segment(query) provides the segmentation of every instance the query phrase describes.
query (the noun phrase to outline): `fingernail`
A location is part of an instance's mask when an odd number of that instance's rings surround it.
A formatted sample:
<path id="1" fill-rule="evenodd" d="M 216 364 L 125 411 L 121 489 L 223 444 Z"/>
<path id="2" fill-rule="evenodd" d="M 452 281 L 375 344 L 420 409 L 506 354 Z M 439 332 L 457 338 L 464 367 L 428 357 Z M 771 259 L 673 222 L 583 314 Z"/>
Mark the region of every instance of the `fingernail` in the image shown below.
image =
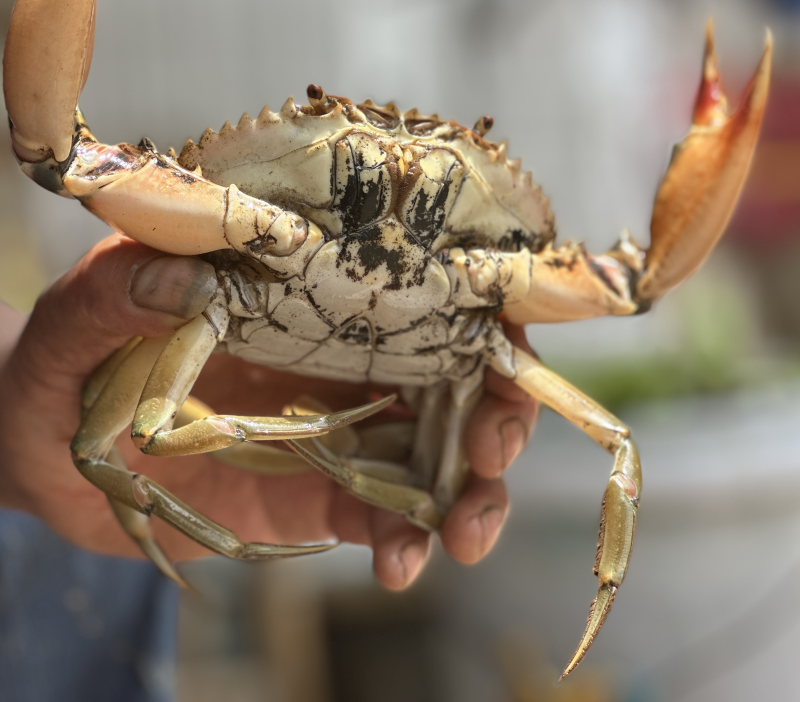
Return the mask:
<path id="1" fill-rule="evenodd" d="M 505 517 L 504 512 L 499 506 L 491 505 L 484 508 L 481 513 L 471 519 L 476 525 L 480 531 L 480 546 L 481 550 L 480 557 L 490 550 L 494 544 L 498 536 Z"/>
<path id="2" fill-rule="evenodd" d="M 402 565 L 403 573 L 403 587 L 407 586 L 417 577 L 424 563 L 427 553 L 427 549 L 417 542 L 409 542 L 401 548 L 400 555 L 400 561 Z"/>
<path id="3" fill-rule="evenodd" d="M 149 261 L 134 271 L 130 285 L 130 297 L 133 303 L 140 307 L 165 313 L 185 319 L 191 319 L 202 313 L 210 302 L 215 292 L 217 285 L 215 270 L 212 265 L 199 259 L 191 257 L 163 256 Z"/>
<path id="4" fill-rule="evenodd" d="M 500 426 L 500 430 L 502 441 L 502 451 L 503 469 L 507 468 L 523 450 L 526 440 L 527 429 L 520 419 L 515 417 L 507 420 Z"/>

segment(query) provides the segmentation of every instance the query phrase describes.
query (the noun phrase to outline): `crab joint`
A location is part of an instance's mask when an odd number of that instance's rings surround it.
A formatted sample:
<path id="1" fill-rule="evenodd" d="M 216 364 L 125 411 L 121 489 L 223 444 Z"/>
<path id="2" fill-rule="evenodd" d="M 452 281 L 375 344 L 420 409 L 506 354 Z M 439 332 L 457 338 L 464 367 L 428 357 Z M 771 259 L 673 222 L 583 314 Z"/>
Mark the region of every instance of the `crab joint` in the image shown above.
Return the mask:
<path id="1" fill-rule="evenodd" d="M 227 190 L 227 208 L 224 221 L 224 231 L 227 242 L 238 252 L 259 261 L 277 274 L 285 277 L 302 276 L 309 261 L 324 243 L 324 237 L 318 226 L 295 214 L 264 202 L 240 192 L 234 184 Z"/>
<path id="2" fill-rule="evenodd" d="M 144 510 L 147 515 L 151 514 L 154 508 L 147 479 L 138 473 L 133 477 L 131 485 L 133 496 L 138 505 Z"/>
<path id="3" fill-rule="evenodd" d="M 268 255 L 286 256 L 295 252 L 305 242 L 308 232 L 308 224 L 302 217 L 284 210 L 278 206 L 270 205 L 239 191 L 233 183 L 227 190 L 227 206 L 224 225 L 226 240 L 238 251 L 257 257 Z"/>
<path id="4" fill-rule="evenodd" d="M 554 250 L 550 245 L 532 257 L 532 272 L 530 290 L 526 296 L 507 300 L 505 311 L 511 322 L 520 324 L 569 321 L 607 315 L 630 315 L 638 310 L 631 298 L 630 282 L 632 273 L 628 260 L 632 255 L 625 251 L 615 251 L 602 256 L 592 256 L 586 253 L 581 245 L 567 244 Z"/>
<path id="5" fill-rule="evenodd" d="M 452 301 L 459 307 L 478 307 L 505 302 L 514 302 L 524 299 L 528 294 L 531 283 L 531 252 L 526 248 L 519 252 L 496 252 L 480 249 L 466 250 L 457 247 L 450 250 L 443 264 L 451 283 Z"/>

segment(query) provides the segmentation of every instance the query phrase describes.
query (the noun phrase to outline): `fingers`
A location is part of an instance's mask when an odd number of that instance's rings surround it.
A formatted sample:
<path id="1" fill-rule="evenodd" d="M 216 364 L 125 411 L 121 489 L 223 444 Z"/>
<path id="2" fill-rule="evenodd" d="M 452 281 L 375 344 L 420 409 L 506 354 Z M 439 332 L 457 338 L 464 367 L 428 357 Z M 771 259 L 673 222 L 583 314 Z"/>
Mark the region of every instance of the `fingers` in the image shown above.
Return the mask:
<path id="1" fill-rule="evenodd" d="M 429 556 L 431 535 L 407 523 L 402 516 L 367 505 L 341 490 L 337 490 L 331 504 L 330 529 L 342 541 L 369 546 L 373 549 L 373 567 L 377 578 L 389 589 L 399 590 L 409 586 L 421 572 Z M 509 512 L 508 498 L 503 480 L 489 480 L 473 475 L 464 493 L 449 512 L 440 533 L 443 545 L 453 558 L 465 564 L 475 563 L 490 551 L 498 537 Z"/>
<path id="2" fill-rule="evenodd" d="M 376 576 L 385 587 L 394 590 L 401 590 L 410 585 L 422 570 L 429 555 L 431 535 L 411 525 L 402 516 L 368 505 L 342 490 L 337 488 L 331 504 L 330 527 L 339 540 L 371 547 L 373 551 L 373 568 Z"/>
<path id="3" fill-rule="evenodd" d="M 523 449 L 534 426 L 538 411 L 537 403 L 512 381 L 490 370 L 486 374 L 484 395 L 474 411 L 465 434 L 466 449 L 473 473 L 464 492 L 449 512 L 440 533 L 443 545 L 453 558 L 463 563 L 472 564 L 484 557 L 493 547 L 508 516 L 509 506 L 505 485 L 498 477 Z M 429 554 L 429 535 L 407 524 L 399 516 L 378 510 L 372 510 L 368 530 L 362 526 L 361 538 L 369 538 L 374 551 L 374 570 L 381 583 L 392 589 L 401 589 L 408 586 L 421 571 Z M 529 349 L 522 326 L 506 325 L 506 335 L 515 345 Z"/>
<path id="4" fill-rule="evenodd" d="M 407 523 L 402 516 L 378 509 L 373 509 L 371 513 L 370 525 L 372 537 L 373 557 L 373 568 L 376 576 L 385 587 L 394 590 L 400 590 L 410 585 L 423 569 L 430 552 L 430 534 Z"/>
<path id="5" fill-rule="evenodd" d="M 400 590 L 409 586 L 422 571 L 430 553 L 430 534 L 410 525 L 402 516 L 367 505 L 341 490 L 337 490 L 331 504 L 330 527 L 339 540 L 372 547 L 373 553 L 373 567 L 376 576 L 383 585 L 392 590 Z M 466 564 L 475 563 L 490 551 L 497 539 L 509 513 L 508 497 L 502 480 L 487 480 L 473 475 L 464 493 L 448 514 L 440 533 L 443 546 L 454 559 Z"/>
<path id="6" fill-rule="evenodd" d="M 538 403 L 512 381 L 489 369 L 485 376 L 484 394 L 472 414 L 465 435 L 465 446 L 472 471 L 482 477 L 490 479 L 499 477 L 522 451 L 534 427 L 538 412 Z M 515 345 L 529 349 L 522 327 L 506 325 L 506 334 Z"/>
<path id="7" fill-rule="evenodd" d="M 71 392 L 103 359 L 133 336 L 159 336 L 168 334 L 202 311 L 209 302 L 216 288 L 216 278 L 213 266 L 196 258 L 168 256 L 116 234 L 98 244 L 70 271 L 53 285 L 38 301 L 22 339 L 18 351 L 32 377 L 64 384 L 63 389 Z"/>
<path id="8" fill-rule="evenodd" d="M 509 513 L 508 498 L 503 480 L 489 480 L 473 475 L 464 493 L 449 512 L 441 530 L 441 537 L 443 545 L 453 558 L 465 564 L 475 563 L 488 553 L 496 541 Z"/>

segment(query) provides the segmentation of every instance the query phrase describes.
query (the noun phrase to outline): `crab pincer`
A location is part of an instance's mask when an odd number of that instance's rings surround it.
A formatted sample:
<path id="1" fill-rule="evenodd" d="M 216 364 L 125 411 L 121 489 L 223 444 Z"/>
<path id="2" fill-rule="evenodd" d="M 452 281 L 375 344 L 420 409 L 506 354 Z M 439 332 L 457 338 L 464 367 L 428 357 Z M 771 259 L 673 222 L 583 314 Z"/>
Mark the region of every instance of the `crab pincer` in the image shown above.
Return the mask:
<path id="1" fill-rule="evenodd" d="M 739 109 L 730 117 L 727 113 L 727 100 L 722 90 L 714 47 L 713 27 L 710 19 L 707 28 L 702 80 L 695 104 L 692 128 L 682 142 L 675 147 L 669 167 L 656 196 L 651 223 L 651 244 L 646 254 L 644 271 L 636 287 L 635 297 L 641 308 L 685 279 L 696 270 L 713 248 L 724 231 L 745 181 L 754 150 L 768 96 L 772 54 L 772 35 L 767 29 L 766 46 L 756 72 L 746 90 Z"/>

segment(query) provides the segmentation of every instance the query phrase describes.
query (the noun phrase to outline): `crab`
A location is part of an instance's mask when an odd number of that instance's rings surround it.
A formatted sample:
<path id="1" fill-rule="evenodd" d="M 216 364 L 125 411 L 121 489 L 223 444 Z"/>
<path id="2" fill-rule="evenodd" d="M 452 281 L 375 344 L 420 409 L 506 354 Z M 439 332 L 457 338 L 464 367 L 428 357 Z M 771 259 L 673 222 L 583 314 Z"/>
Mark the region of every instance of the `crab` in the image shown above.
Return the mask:
<path id="1" fill-rule="evenodd" d="M 493 120 L 483 116 L 472 129 L 394 105 L 356 104 L 310 85 L 307 106 L 289 99 L 277 113 L 268 109 L 186 143 L 181 152 L 159 153 L 152 143 L 105 145 L 95 140 L 77 104 L 91 61 L 96 0 L 16 0 L 5 50 L 4 87 L 14 151 L 23 172 L 44 188 L 73 199 L 119 231 L 165 253 L 203 256 L 217 271 L 218 287 L 207 309 L 168 338 L 133 339 L 98 368 L 83 389 L 83 419 L 72 444 L 74 463 L 84 476 L 107 495 L 123 527 L 167 576 L 183 582 L 152 536 L 148 519 L 154 514 L 208 548 L 232 558 L 255 559 L 319 552 L 331 545 L 282 546 L 247 542 L 195 510 L 145 476 L 129 473 L 113 441 L 130 424 L 134 443 L 146 454 L 171 456 L 210 452 L 236 465 L 266 473 L 318 468 L 364 501 L 400 513 L 417 526 L 434 531 L 462 489 L 467 469 L 461 445 L 465 422 L 481 391 L 485 368 L 491 367 L 579 427 L 613 456 L 613 468 L 604 494 L 595 566 L 599 588 L 582 638 L 562 677 L 576 669 L 605 621 L 629 564 L 642 485 L 640 458 L 627 426 L 505 337 L 498 314 L 515 324 L 570 321 L 605 315 L 636 315 L 697 269 L 721 236 L 743 185 L 756 142 L 769 87 L 771 37 L 738 111 L 730 117 L 720 85 L 709 22 L 701 83 L 690 132 L 675 149 L 654 201 L 649 249 L 643 250 L 626 231 L 611 251 L 595 257 L 578 244 L 555 245 L 554 218 L 539 186 L 487 136 Z M 354 409 L 334 413 L 312 399 L 299 399 L 280 417 L 220 416 L 188 394 L 205 362 L 218 349 L 250 361 L 310 376 L 395 385 L 418 418 L 414 427 L 389 424 L 358 432 L 350 425 L 392 404 L 394 395 Z M 253 442 L 284 439 L 295 454 Z"/>

